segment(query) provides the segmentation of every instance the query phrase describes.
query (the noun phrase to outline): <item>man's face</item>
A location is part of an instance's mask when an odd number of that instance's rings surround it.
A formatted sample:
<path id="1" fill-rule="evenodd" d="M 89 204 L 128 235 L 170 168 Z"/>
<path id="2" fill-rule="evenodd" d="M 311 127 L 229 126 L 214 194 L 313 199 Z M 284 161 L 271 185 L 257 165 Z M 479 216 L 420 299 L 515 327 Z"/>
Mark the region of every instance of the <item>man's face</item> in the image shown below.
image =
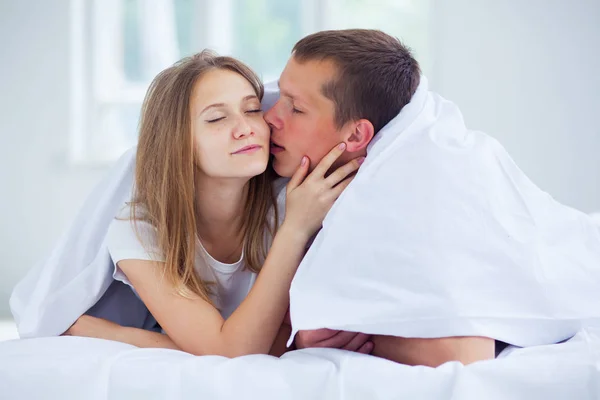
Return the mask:
<path id="1" fill-rule="evenodd" d="M 274 157 L 274 169 L 280 176 L 291 177 L 300 164 L 302 157 L 308 156 L 311 163 L 310 168 L 314 168 L 327 153 L 343 140 L 342 134 L 336 127 L 334 120 L 335 115 L 333 102 L 322 94 L 321 89 L 323 85 L 333 79 L 336 74 L 336 68 L 334 64 L 328 61 L 308 61 L 300 64 L 292 57 L 288 62 L 279 80 L 280 97 L 276 104 L 265 114 L 265 119 L 271 127 L 271 152 Z M 341 158 L 334 168 L 343 163 Z"/>

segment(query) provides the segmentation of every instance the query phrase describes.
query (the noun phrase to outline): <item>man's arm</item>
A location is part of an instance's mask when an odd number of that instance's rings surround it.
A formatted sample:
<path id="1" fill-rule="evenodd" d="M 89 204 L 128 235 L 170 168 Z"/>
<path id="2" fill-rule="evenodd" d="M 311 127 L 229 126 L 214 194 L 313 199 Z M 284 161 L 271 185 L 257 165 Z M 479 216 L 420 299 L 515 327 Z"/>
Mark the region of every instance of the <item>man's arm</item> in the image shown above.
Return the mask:
<path id="1" fill-rule="evenodd" d="M 495 355 L 495 341 L 489 338 L 479 337 L 455 337 L 428 339 L 414 338 L 406 338 L 390 336 L 373 336 L 374 345 L 373 355 L 408 365 L 422 365 L 432 367 L 436 367 L 450 361 L 458 361 L 465 365 L 478 361 L 493 359 Z"/>
<path id="2" fill-rule="evenodd" d="M 336 348 L 366 354 L 370 354 L 373 349 L 373 343 L 370 335 L 360 333 L 334 330 L 323 328 L 324 329 L 308 330 L 299 331 L 295 338 L 295 344 L 298 349 L 309 348 Z"/>

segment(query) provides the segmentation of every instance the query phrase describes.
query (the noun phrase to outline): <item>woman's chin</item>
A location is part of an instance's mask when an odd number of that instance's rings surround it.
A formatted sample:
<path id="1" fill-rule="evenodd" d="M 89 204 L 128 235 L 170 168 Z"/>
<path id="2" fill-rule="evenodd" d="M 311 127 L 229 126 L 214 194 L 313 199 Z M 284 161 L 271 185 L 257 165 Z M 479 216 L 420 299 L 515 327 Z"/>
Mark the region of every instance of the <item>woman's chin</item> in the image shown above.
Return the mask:
<path id="1" fill-rule="evenodd" d="M 248 163 L 243 170 L 243 176 L 249 178 L 251 178 L 259 175 L 265 172 L 267 167 L 268 161 L 269 160 L 265 160 L 263 161 L 257 160 L 256 162 Z"/>

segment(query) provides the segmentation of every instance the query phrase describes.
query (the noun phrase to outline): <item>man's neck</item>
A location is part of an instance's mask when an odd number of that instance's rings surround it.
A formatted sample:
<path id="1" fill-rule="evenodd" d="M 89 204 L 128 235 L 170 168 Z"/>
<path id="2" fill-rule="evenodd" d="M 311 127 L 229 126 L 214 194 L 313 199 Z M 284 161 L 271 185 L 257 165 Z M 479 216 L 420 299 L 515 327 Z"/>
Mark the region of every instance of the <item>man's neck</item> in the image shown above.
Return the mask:
<path id="1" fill-rule="evenodd" d="M 335 170 L 351 161 L 359 157 L 367 157 L 367 152 L 365 148 L 355 152 L 346 152 L 336 160 L 332 166 L 327 172 L 327 176 L 335 171 Z"/>

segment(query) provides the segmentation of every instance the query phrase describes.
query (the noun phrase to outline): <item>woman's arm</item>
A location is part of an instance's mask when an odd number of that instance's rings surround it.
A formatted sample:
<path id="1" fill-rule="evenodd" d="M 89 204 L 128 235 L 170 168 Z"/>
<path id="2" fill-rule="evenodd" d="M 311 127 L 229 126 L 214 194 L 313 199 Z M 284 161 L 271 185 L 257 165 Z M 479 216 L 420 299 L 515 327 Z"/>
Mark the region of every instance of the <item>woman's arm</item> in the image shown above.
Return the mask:
<path id="1" fill-rule="evenodd" d="M 290 351 L 294 349 L 294 345 L 292 344 L 291 348 L 287 349 L 287 342 L 291 334 L 292 329 L 290 325 L 284 322 L 283 322 L 273 344 L 270 350 L 269 354 L 273 356 L 279 357 L 286 353 L 286 352 Z"/>
<path id="2" fill-rule="evenodd" d="M 175 288 L 163 278 L 162 263 L 138 260 L 122 260 L 118 264 L 152 314 L 176 346 L 186 352 L 198 355 L 212 354 L 233 357 L 249 354 L 268 354 L 280 327 L 287 308 L 289 286 L 303 253 L 307 238 L 286 226 L 284 222 L 273 242 L 271 250 L 253 287 L 240 305 L 227 320 L 223 319 L 218 310 L 205 300 L 198 298 L 185 298 L 176 293 Z M 151 339 L 145 343 L 154 343 Z"/>
<path id="3" fill-rule="evenodd" d="M 138 328 L 124 327 L 111 321 L 87 315 L 83 315 L 62 335 L 69 336 L 75 336 L 90 337 L 121 342 L 144 348 L 164 348 L 177 350 L 181 350 L 167 335 L 151 331 Z"/>
<path id="4" fill-rule="evenodd" d="M 282 325 L 289 299 L 288 293 L 292 278 L 304 252 L 308 237 L 303 230 L 297 228 L 286 219 L 274 239 L 268 256 L 252 288 L 246 297 L 228 319 L 224 320 L 219 311 L 213 305 L 199 297 L 183 297 L 177 293 L 176 287 L 164 278 L 164 263 L 137 259 L 125 259 L 116 262 L 148 309 L 167 334 L 161 335 L 140 329 L 125 328 L 105 320 L 83 315 L 65 334 L 92 337 L 120 341 L 140 347 L 163 347 L 180 349 L 196 355 L 211 354 L 233 357 L 246 354 L 259 353 L 268 354 Z"/>
<path id="5" fill-rule="evenodd" d="M 344 151 L 344 147 L 336 147 L 323 159 L 306 179 L 309 162 L 304 162 L 290 181 L 287 188 L 286 217 L 274 239 L 271 248 L 253 287 L 240 305 L 227 320 L 223 319 L 218 310 L 202 298 L 185 298 L 177 294 L 175 288 L 163 278 L 163 263 L 139 260 L 121 260 L 118 265 L 136 290 L 142 300 L 175 345 L 182 350 L 197 355 L 213 354 L 233 357 L 251 354 L 268 354 L 272 348 L 281 326 L 289 301 L 288 294 L 292 279 L 301 260 L 308 239 L 320 226 L 324 217 L 334 202 L 351 180 L 347 176 L 356 170 L 360 164 L 355 160 L 339 168 L 325 179 L 325 174 L 334 162 Z M 154 340 L 146 343 L 158 343 Z"/>
<path id="6" fill-rule="evenodd" d="M 162 278 L 162 263 L 140 260 L 122 260 L 117 264 L 127 276 L 148 308 L 168 334 L 163 334 L 141 329 L 121 326 L 110 321 L 86 315 L 81 316 L 63 335 L 92 337 L 122 342 L 140 347 L 176 349 L 199 355 L 204 354 L 215 354 L 233 357 L 239 355 L 254 353 L 269 353 L 280 357 L 286 350 L 286 342 L 291 332 L 291 327 L 282 321 L 288 306 L 288 292 L 294 272 L 302 257 L 307 239 L 282 226 L 253 288 L 237 310 L 225 322 L 217 309 L 202 299 L 189 299 L 179 296 L 171 285 Z"/>
<path id="7" fill-rule="evenodd" d="M 90 337 L 121 342 L 142 348 L 163 348 L 177 350 L 181 350 L 168 336 L 168 335 L 143 329 L 122 326 L 107 320 L 87 315 L 83 315 L 62 335 L 67 336 L 73 336 Z M 281 326 L 279 331 L 271 348 L 269 354 L 274 356 L 279 357 L 288 351 L 286 343 L 291 333 L 291 326 L 284 321 Z"/>

